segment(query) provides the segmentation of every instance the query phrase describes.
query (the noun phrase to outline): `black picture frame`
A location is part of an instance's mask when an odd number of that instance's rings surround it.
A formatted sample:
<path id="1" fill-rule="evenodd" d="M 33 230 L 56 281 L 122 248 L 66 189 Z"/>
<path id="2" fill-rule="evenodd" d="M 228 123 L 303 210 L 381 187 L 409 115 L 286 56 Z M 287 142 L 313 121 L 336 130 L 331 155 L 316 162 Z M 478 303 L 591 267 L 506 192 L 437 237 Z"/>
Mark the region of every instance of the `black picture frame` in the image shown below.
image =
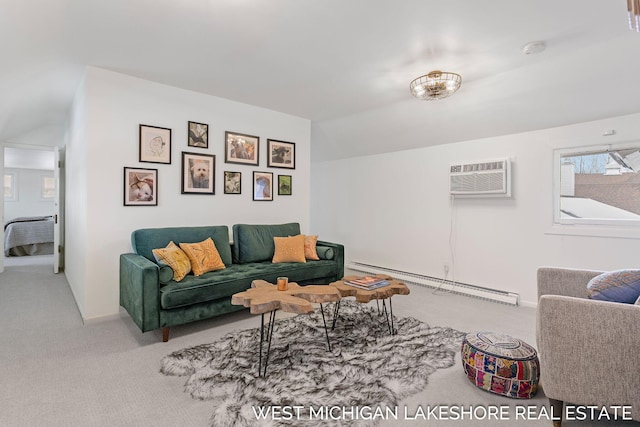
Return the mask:
<path id="1" fill-rule="evenodd" d="M 211 195 L 215 194 L 215 155 L 187 152 L 182 152 L 181 194 L 206 194 Z"/>
<path id="2" fill-rule="evenodd" d="M 271 139 L 267 139 L 267 167 L 279 168 L 295 169 L 295 143 Z"/>
<path id="3" fill-rule="evenodd" d="M 256 136 L 234 132 L 226 131 L 225 134 L 225 163 L 259 166 L 259 146 L 260 138 Z"/>
<path id="4" fill-rule="evenodd" d="M 187 145 L 190 147 L 202 148 L 207 149 L 208 147 L 208 143 L 209 125 L 207 124 L 199 123 L 191 121 L 188 121 L 188 132 Z"/>
<path id="5" fill-rule="evenodd" d="M 292 195 L 292 176 L 290 175 L 278 175 L 278 195 L 288 196 Z"/>
<path id="6" fill-rule="evenodd" d="M 253 201 L 273 201 L 273 173 L 267 172 L 253 171 Z"/>
<path id="7" fill-rule="evenodd" d="M 139 162 L 152 163 L 171 164 L 171 138 L 172 130 L 169 128 L 139 124 Z"/>
<path id="8" fill-rule="evenodd" d="M 224 171 L 224 194 L 241 194 L 242 191 L 241 186 L 242 181 L 241 176 L 241 172 L 228 171 Z"/>
<path id="9" fill-rule="evenodd" d="M 130 167 L 124 167 L 123 194 L 123 206 L 158 206 L 158 169 L 154 169 Z"/>

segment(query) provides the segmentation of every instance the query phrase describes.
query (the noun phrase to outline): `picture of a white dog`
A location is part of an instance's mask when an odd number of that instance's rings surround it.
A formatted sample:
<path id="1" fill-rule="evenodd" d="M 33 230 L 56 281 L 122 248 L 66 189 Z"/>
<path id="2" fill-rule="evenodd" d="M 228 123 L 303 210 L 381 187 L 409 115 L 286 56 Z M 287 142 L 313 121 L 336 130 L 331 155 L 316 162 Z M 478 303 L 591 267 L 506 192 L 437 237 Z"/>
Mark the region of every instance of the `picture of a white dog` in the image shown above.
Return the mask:
<path id="1" fill-rule="evenodd" d="M 193 188 L 209 188 L 210 165 L 208 161 L 202 160 L 190 160 L 191 167 L 190 168 L 190 173 L 192 185 L 190 186 Z"/>

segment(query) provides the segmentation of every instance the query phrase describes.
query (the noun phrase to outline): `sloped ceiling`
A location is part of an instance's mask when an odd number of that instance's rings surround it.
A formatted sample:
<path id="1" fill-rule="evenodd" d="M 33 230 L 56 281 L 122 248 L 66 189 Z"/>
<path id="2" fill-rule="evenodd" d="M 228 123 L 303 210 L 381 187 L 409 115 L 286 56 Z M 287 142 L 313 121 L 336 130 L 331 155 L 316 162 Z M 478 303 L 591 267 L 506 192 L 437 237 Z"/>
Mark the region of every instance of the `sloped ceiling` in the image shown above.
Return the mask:
<path id="1" fill-rule="evenodd" d="M 55 145 L 61 140 L 70 103 L 86 64 L 311 119 L 312 129 L 312 160 L 317 161 L 386 152 L 538 129 L 640 112 L 640 86 L 636 83 L 640 65 L 640 34 L 628 30 L 625 0 L 539 0 L 532 2 L 505 0 L 321 0 L 0 0 L 0 53 L 3 65 L 0 69 L 0 141 Z M 453 97 L 435 102 L 418 101 L 410 95 L 407 84 L 414 78 L 436 69 L 462 74 L 463 86 Z M 523 55 L 521 46 L 533 40 L 543 40 L 548 48 L 538 55 Z"/>

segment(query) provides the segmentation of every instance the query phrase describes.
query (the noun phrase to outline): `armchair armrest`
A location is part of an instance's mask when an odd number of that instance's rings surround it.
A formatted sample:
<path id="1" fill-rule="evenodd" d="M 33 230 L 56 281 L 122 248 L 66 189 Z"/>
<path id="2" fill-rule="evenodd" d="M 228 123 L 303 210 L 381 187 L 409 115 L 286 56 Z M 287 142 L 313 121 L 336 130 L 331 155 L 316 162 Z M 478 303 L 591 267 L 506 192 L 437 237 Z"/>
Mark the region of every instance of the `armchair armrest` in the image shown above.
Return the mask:
<path id="1" fill-rule="evenodd" d="M 555 295 L 541 295 L 537 309 L 536 331 L 543 385 L 546 395 L 551 399 L 585 405 L 633 405 L 633 419 L 640 419 L 640 376 L 637 371 L 637 358 L 640 351 L 640 335 L 637 331 L 640 324 L 640 306 Z M 580 273 L 583 281 L 589 273 Z"/>
<path id="2" fill-rule="evenodd" d="M 120 305 L 126 309 L 134 321 L 138 326 L 144 332 L 156 329 L 160 327 L 160 322 L 159 309 L 160 305 L 159 298 L 159 266 L 140 255 L 132 253 L 120 254 Z"/>
<path id="3" fill-rule="evenodd" d="M 569 296 L 579 298 L 587 298 L 587 285 L 590 280 L 603 272 L 602 271 L 551 267 L 539 267 L 537 274 L 538 298 L 544 295 L 558 295 Z"/>
<path id="4" fill-rule="evenodd" d="M 338 270 L 336 274 L 336 280 L 341 280 L 344 276 L 344 246 L 341 244 L 324 241 L 317 241 L 316 245 L 320 246 L 324 246 L 331 247 L 334 251 L 334 260 L 338 266 Z"/>

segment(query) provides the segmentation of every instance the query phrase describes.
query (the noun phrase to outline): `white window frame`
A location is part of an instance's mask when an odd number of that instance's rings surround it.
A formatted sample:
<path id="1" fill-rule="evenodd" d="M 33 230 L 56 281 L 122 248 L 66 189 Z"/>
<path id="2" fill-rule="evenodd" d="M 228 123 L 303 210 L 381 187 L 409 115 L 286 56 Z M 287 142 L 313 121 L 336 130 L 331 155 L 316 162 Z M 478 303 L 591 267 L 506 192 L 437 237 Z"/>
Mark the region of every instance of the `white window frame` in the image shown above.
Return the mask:
<path id="1" fill-rule="evenodd" d="M 55 197 L 55 182 L 53 174 L 44 174 L 42 175 L 41 176 L 41 191 L 40 195 L 41 195 L 40 199 L 44 201 L 52 201 Z M 49 196 L 46 195 L 46 181 L 48 180 L 52 180 L 53 182 L 53 189 L 54 193 Z"/>
<path id="2" fill-rule="evenodd" d="M 8 175 L 12 176 L 11 183 L 11 194 L 8 196 L 4 196 L 4 201 L 9 202 L 17 201 L 18 199 L 18 186 L 17 184 L 18 176 L 16 172 L 7 172 L 5 171 L 3 175 L 3 196 L 4 194 L 4 176 Z"/>
<path id="3" fill-rule="evenodd" d="M 562 218 L 560 210 L 561 184 L 561 158 L 569 156 L 585 155 L 632 148 L 640 148 L 640 141 L 601 145 L 597 145 L 558 149 L 553 151 L 553 227 L 548 234 L 563 234 L 631 238 L 640 238 L 640 220 L 628 220 L 576 218 Z"/>

